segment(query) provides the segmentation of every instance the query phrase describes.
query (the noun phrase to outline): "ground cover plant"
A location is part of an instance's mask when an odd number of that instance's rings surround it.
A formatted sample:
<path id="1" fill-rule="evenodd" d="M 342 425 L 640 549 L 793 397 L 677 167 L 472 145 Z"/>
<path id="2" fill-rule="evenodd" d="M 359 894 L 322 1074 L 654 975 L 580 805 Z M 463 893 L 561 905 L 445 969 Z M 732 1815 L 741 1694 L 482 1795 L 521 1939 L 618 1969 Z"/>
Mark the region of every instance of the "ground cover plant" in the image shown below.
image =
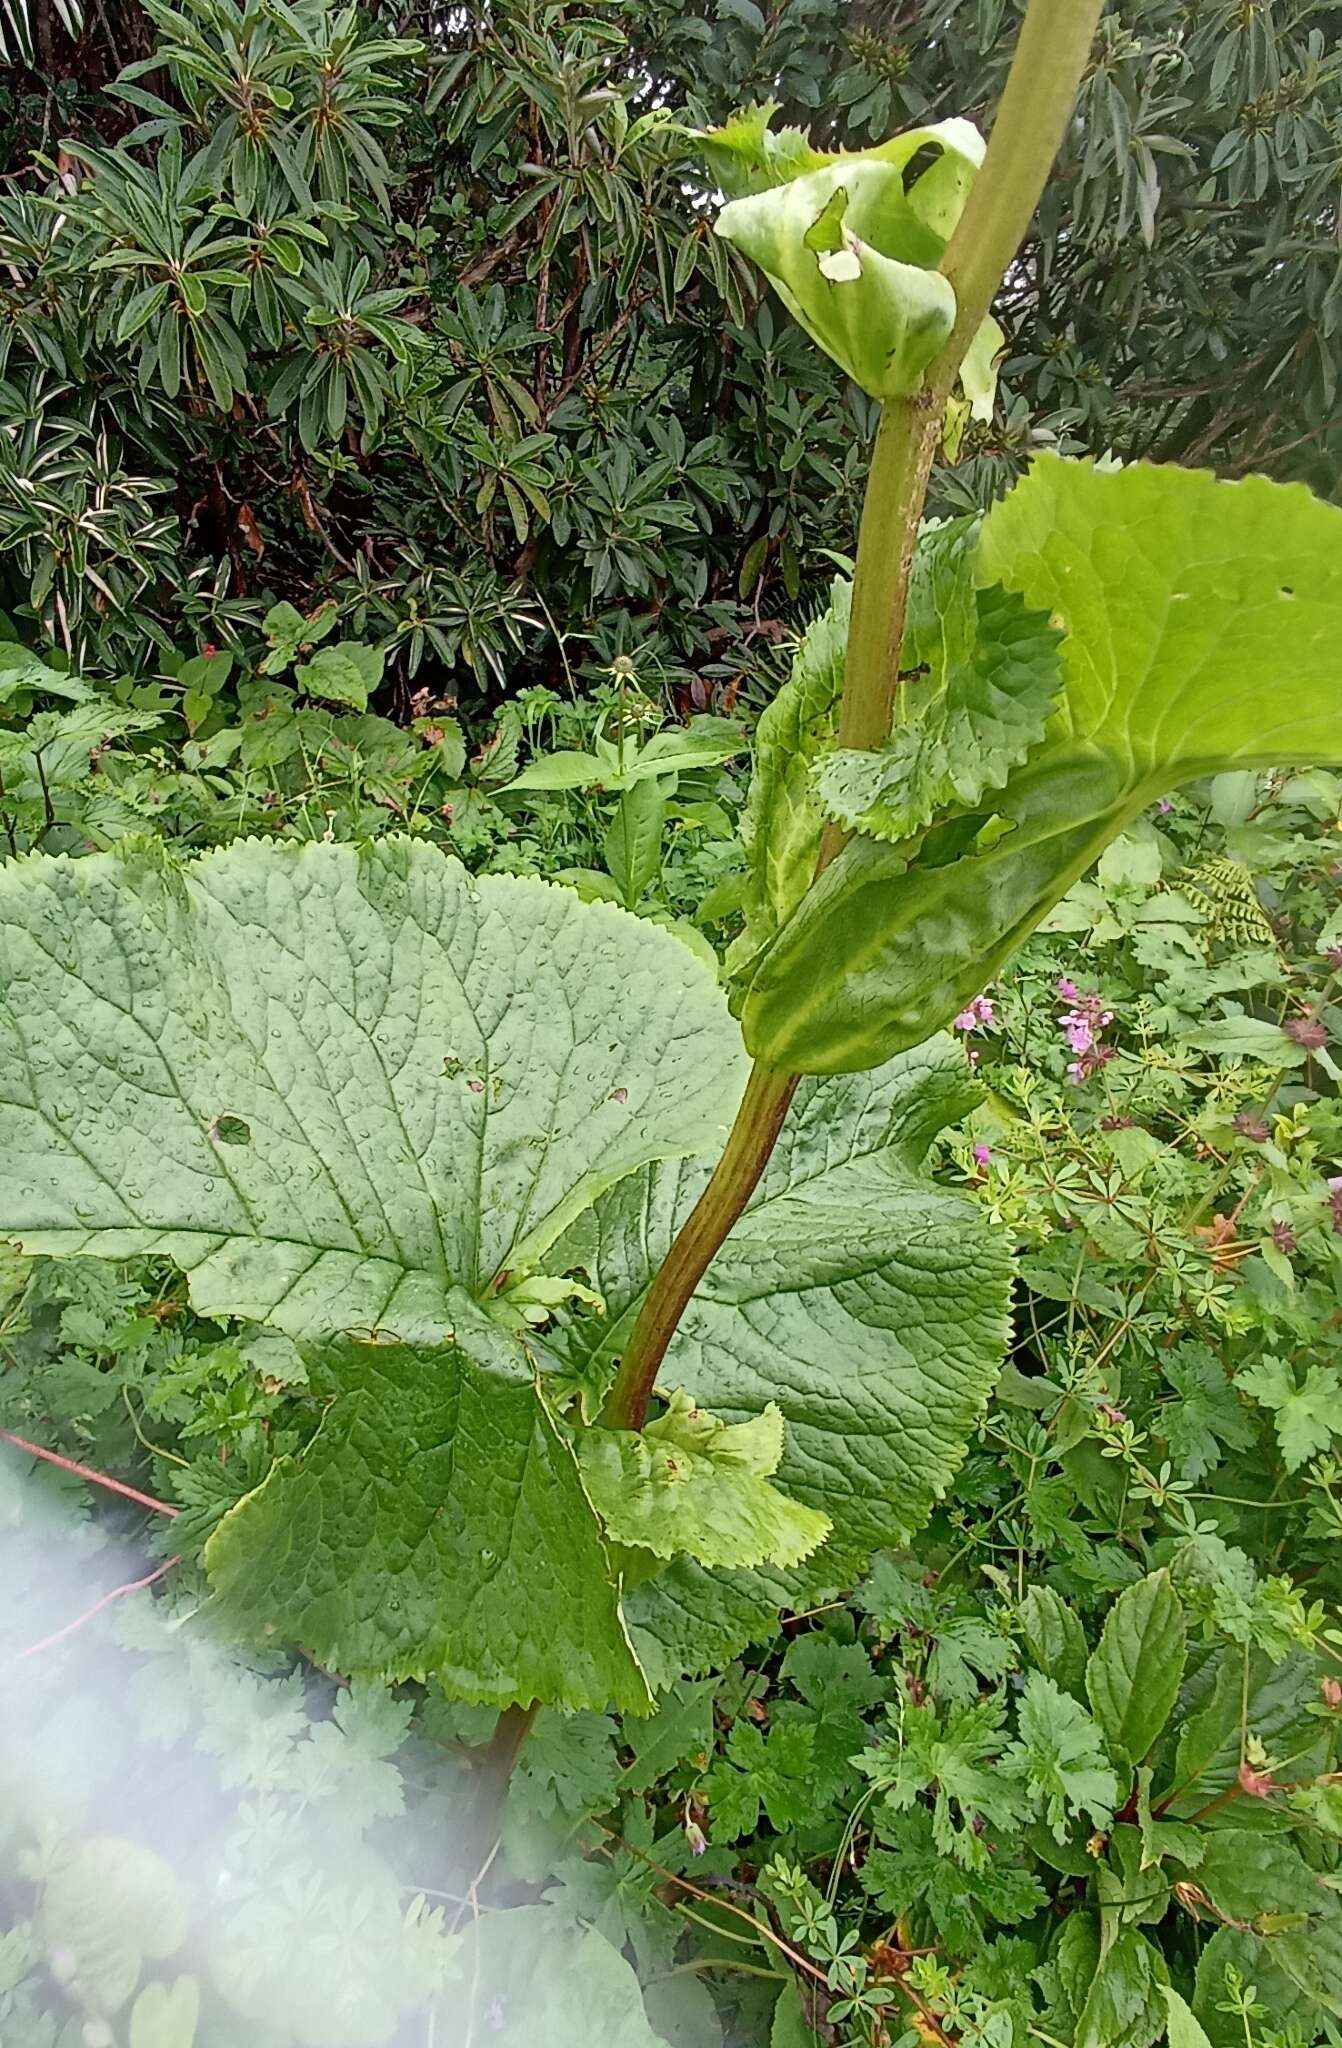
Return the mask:
<path id="1" fill-rule="evenodd" d="M 202 778 L 234 760 L 289 773 L 284 836 L 236 837 L 194 862 L 143 836 L 77 859 L 18 848 L 87 834 L 90 739 L 134 738 L 156 709 L 136 686 L 116 697 L 21 646 L 7 655 L 10 861 L 0 873 L 0 1226 L 15 1242 L 13 1391 L 37 1414 L 178 1431 L 159 1513 L 207 1622 L 263 1656 L 300 1651 L 345 1742 L 366 1699 L 386 1758 L 416 1696 L 440 1737 L 476 1752 L 478 1822 L 559 1919 L 600 1929 L 628 2038 L 887 2041 L 900 2035 L 1182 2045 L 1328 2027 L 1338 2008 L 1333 1658 L 1324 1606 L 1280 1571 L 1335 1532 L 1331 1368 L 1290 1350 L 1336 1317 L 1327 1004 L 1242 867 L 1264 771 L 1296 829 L 1265 849 L 1297 883 L 1338 803 L 1342 515 L 1298 486 L 1045 456 L 988 511 L 919 529 L 933 457 L 993 403 L 994 295 L 1027 226 L 1089 55 L 1098 9 L 1032 0 L 989 148 L 954 118 L 861 152 L 825 152 L 757 107 L 697 140 L 727 201 L 717 224 L 881 412 L 853 576 L 842 575 L 755 733 L 740 838 L 706 904 L 665 876 L 667 822 L 704 833 L 744 779 L 742 722 L 719 716 L 640 735 L 635 665 L 619 663 L 586 744 L 517 753 L 550 710 L 533 695 L 468 769 L 459 729 L 426 708 L 415 742 L 367 708 L 383 652 L 337 632 L 337 607 L 274 606 L 234 724 L 206 651 L 178 682 Z M 1065 1076 L 989 1054 L 999 1028 L 1040 1029 L 986 989 L 1039 926 L 1046 946 L 1073 922 L 1128 971 L 1162 965 L 1163 1030 L 1184 1062 L 1115 1096 L 1119 993 L 1057 967 L 1049 1044 L 1072 1053 Z M 543 819 L 547 792 L 598 792 L 595 814 L 539 829 L 602 859 L 533 858 L 569 883 L 467 869 L 424 832 L 370 835 L 380 755 L 401 809 Z M 225 2040 L 247 2000 L 227 1963 L 202 1994 L 141 1980 L 144 1942 L 131 1969 L 66 1971 L 66 2030 Z M 12 1946 L 15 2011 L 34 2010 L 68 1866 L 23 1849 L 34 1916 Z M 1182 836 L 1130 830 L 1157 796 L 1207 781 L 1227 852 L 1199 866 Z M 704 1993 L 725 1958 L 682 1948 L 690 1898 L 700 1933 L 765 1949 L 745 1995 Z M 1065 1303 L 1065 1334 L 1034 1316 L 1003 1377 L 1015 1241 L 1033 1298 Z M 435 1924 L 417 1948 L 431 2039 L 456 1937 Z M 390 1991 L 316 2038 L 385 2039 L 408 2023 Z M 973 1113 L 972 1192 L 935 1176 L 930 1155 Z M 1137 1244 L 1153 1270 L 1134 1295 L 1092 1269 Z M 343 756 L 342 833 L 309 817 Z M 1229 1490 L 1202 1517 L 1196 1483 L 1226 1460 Z M 1092 1081 L 1107 1091 L 1097 1126 L 1067 1106 Z M 535 2025 L 526 1988 L 493 2030 Z M 121 1263 L 166 1260 L 151 1295 Z M 1276 1022 L 1234 999 L 1285 992 Z M 734 931 L 721 979 L 705 928 Z M 1206 1337 L 1262 1338 L 1227 1361 Z M 1199 1047 L 1188 1013 L 1223 1002 Z M 74 1393 L 49 1400 L 53 1349 Z M 309 2023 L 263 2013 L 278 2041 Z"/>

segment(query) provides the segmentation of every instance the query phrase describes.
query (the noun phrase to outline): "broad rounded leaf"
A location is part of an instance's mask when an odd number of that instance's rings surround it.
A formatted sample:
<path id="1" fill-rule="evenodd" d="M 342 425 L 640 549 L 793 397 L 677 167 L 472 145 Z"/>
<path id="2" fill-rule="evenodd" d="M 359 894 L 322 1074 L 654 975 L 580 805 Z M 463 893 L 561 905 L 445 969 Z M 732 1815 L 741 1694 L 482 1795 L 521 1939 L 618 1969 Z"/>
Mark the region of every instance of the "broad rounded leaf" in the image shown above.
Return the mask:
<path id="1" fill-rule="evenodd" d="M 978 1093 L 958 1048 L 943 1038 L 871 1075 L 802 1086 L 761 1184 L 690 1302 L 664 1364 L 665 1384 L 685 1387 L 713 1414 L 744 1422 L 775 1401 L 787 1425 L 778 1483 L 787 1494 L 831 1517 L 835 1529 L 816 1564 L 836 1574 L 917 1528 L 950 1483 L 999 1369 L 1006 1336 L 1010 1265 L 1007 1243 L 987 1227 L 967 1197 L 933 1183 L 922 1164 L 931 1137 L 973 1105 Z M 703 1184 L 706 1170 L 697 1164 L 642 1173 L 603 1198 L 558 1249 L 566 1263 L 581 1263 L 608 1306 L 605 1319 L 584 1321 L 556 1342 L 565 1367 L 599 1392 L 609 1376 L 653 1272 Z"/>
<path id="2" fill-rule="evenodd" d="M 586 1489 L 610 1536 L 620 1544 L 645 1548 L 666 1559 L 682 1552 L 709 1566 L 752 1567 L 767 1562 L 785 1567 L 799 1563 L 822 1543 L 831 1526 L 827 1516 L 790 1499 L 769 1481 L 783 1455 L 783 1415 L 772 1402 L 747 1422 L 729 1425 L 700 1409 L 683 1390 L 674 1391 L 664 1413 L 640 1431 L 591 1428 L 578 1434 L 577 1451 Z"/>
<path id="3" fill-rule="evenodd" d="M 989 982 L 1062 895 L 1141 809 L 1176 784 L 1233 768 L 1342 762 L 1342 512 L 1299 487 L 1140 464 L 1118 472 L 1044 456 L 985 520 L 976 570 L 981 585 L 1001 584 L 1065 627 L 1063 699 L 1044 736 L 991 802 L 997 818 L 992 844 L 979 842 L 974 819 L 949 822 L 930 832 L 911 868 L 909 849 L 856 837 L 824 872 L 760 961 L 742 1012 L 748 1047 L 767 1064 L 790 1071 L 841 1072 L 871 1066 L 937 1031 Z"/>
<path id="4" fill-rule="evenodd" d="M 1086 1684 L 1092 1708 L 1113 1749 L 1133 1764 L 1145 1758 L 1164 1727 L 1177 1699 L 1187 1650 L 1183 1609 L 1167 1571 L 1161 1569 L 1127 1588 L 1113 1605 L 1087 1667 Z"/>
<path id="5" fill-rule="evenodd" d="M 476 1365 L 461 1350 L 346 1344 L 316 1349 L 308 1359 L 309 1386 L 330 1403 L 316 1436 L 299 1459 L 280 1459 L 258 1489 L 227 1513 L 205 1550 L 218 1620 L 239 1634 L 295 1641 L 345 1674 L 435 1680 L 456 1697 L 502 1707 L 538 1699 L 572 1708 L 646 1710 L 650 1694 L 626 1637 L 601 1535 L 573 1459 L 526 1378 L 511 1382 Z"/>
<path id="6" fill-rule="evenodd" d="M 374 1327 L 421 1342 L 473 1325 L 503 1277 L 536 1269 L 559 1234 L 605 1189 L 649 1161 L 717 1147 L 741 1090 L 740 1041 L 710 975 L 675 938 L 606 904 L 581 904 L 571 891 L 505 876 L 473 881 L 459 863 L 426 845 L 390 839 L 365 852 L 336 846 L 241 842 L 182 868 L 148 855 L 22 860 L 0 871 L 0 1229 L 34 1250 L 113 1257 L 164 1253 L 187 1270 L 198 1309 L 267 1320 L 300 1337 Z"/>

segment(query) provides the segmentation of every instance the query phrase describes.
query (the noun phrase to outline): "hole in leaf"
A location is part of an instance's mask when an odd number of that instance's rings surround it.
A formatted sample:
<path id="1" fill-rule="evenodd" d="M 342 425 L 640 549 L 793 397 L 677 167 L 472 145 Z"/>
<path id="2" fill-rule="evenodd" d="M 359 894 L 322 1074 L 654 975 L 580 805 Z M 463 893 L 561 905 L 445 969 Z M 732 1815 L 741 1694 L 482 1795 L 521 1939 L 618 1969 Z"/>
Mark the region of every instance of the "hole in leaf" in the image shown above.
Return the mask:
<path id="1" fill-rule="evenodd" d="M 919 148 L 903 168 L 902 179 L 904 191 L 908 193 L 918 181 L 945 153 L 940 144 L 926 143 Z"/>
<path id="2" fill-rule="evenodd" d="M 224 1113 L 217 1117 L 210 1126 L 209 1136 L 215 1143 L 231 1145 L 243 1145 L 251 1143 L 251 1127 L 245 1120 L 230 1113 Z"/>

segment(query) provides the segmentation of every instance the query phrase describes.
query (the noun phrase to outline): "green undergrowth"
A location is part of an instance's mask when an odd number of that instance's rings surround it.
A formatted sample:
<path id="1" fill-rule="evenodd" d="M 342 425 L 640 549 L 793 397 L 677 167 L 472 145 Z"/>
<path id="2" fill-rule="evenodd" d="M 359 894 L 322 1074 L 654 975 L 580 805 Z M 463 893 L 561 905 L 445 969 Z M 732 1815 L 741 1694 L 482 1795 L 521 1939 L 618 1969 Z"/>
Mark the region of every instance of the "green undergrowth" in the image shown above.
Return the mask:
<path id="1" fill-rule="evenodd" d="M 342 1681 L 278 1655 L 222 1658 L 200 1552 L 223 1517 L 304 1445 L 328 1388 L 311 1384 L 304 1350 L 281 1331 L 193 1310 L 173 1268 L 7 1254 L 0 1338 L 4 1427 L 176 1506 L 175 1519 L 145 1513 L 6 1449 L 6 1546 L 77 1561 L 70 1586 L 54 1570 L 11 1609 L 6 1690 L 50 1768 L 7 1755 L 0 2038 L 33 2047 L 216 2048 L 455 2040 L 474 2005 L 478 2039 L 567 2041 L 555 2002 L 599 2011 L 618 2048 L 771 2048 L 944 2039 L 974 2044 L 1263 2048 L 1328 2039 L 1342 2007 L 1341 1803 L 1334 1779 L 1342 1658 L 1335 1608 L 1342 1498 L 1337 1327 L 1342 1250 L 1336 1075 L 1338 778 L 1226 775 L 1156 809 L 1118 840 L 954 1031 L 984 1099 L 933 1146 L 935 1177 L 972 1192 L 1017 1244 L 1014 1350 L 953 1490 L 910 1549 L 887 1548 L 852 1582 L 837 1562 L 776 1622 L 778 1594 L 743 1598 L 727 1668 L 662 1674 L 653 1715 L 545 1709 L 522 1751 L 491 1870 L 471 1896 L 473 1768 L 495 1717 L 421 1685 Z M 177 1857 L 143 1797 L 108 1818 L 71 1763 L 103 1683 L 114 1671 L 126 1756 L 207 1786 L 211 1826 Z M 543 836 L 570 851 L 590 798 L 557 789 L 515 808 L 503 865 L 544 865 Z M 202 1917 L 201 1889 L 240 1816 L 250 1864 L 236 1911 Z M 163 1579 L 47 1643 L 94 1598 L 74 1586 L 130 1583 L 172 1559 Z M 317 1967 L 338 1929 L 377 1930 L 378 1967 Z M 732 769 L 696 766 L 732 823 Z M 707 840 L 723 877 L 740 861 L 725 829 Z M 264 1570 L 275 1549 L 258 1527 L 245 1569 Z M 534 1620 L 553 1632 L 556 1596 L 536 1589 Z M 341 1584 L 356 1599 L 361 1558 L 350 1555 Z M 565 1366 L 581 1391 L 585 1339 Z"/>

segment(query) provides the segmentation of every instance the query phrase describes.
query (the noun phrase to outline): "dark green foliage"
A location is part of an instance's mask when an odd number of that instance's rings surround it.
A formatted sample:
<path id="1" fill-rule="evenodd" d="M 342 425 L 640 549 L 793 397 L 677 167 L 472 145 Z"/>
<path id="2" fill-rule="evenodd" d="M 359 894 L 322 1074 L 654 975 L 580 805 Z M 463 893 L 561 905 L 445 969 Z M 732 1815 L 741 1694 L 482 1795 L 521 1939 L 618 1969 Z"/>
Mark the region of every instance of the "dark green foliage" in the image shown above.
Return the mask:
<path id="1" fill-rule="evenodd" d="M 852 543 L 871 413 L 707 229 L 689 148 L 666 109 L 720 118 L 745 99 L 773 96 L 823 144 L 859 146 L 941 110 L 989 117 L 1012 40 L 1013 9 L 998 0 L 960 6 L 943 34 L 944 0 L 920 0 L 895 21 L 830 0 L 788 0 L 765 19 L 750 0 L 692 11 L 651 0 L 594 23 L 583 10 L 516 5 L 409 30 L 367 15 L 243 11 L 228 0 L 117 9 L 116 47 L 141 57 L 118 86 L 80 98 L 62 87 L 27 136 L 46 153 L 33 171 L 15 155 L 0 206 L 0 434 L 0 541 L 9 600 L 29 633 L 100 673 L 166 674 L 209 643 L 250 656 L 269 600 L 335 597 L 342 633 L 383 650 L 389 702 L 554 683 L 632 652 L 645 682 L 706 703 L 757 671 L 780 624 L 830 573 L 822 548 Z M 1106 17 L 1067 151 L 1003 310 L 1012 347 L 995 424 L 974 423 L 936 498 L 973 509 L 1039 437 L 1334 482 L 1341 271 L 1333 233 L 1339 128 L 1336 7 L 1281 0 L 1271 7 L 1157 3 Z M 55 79 L 60 35 L 41 35 Z"/>

